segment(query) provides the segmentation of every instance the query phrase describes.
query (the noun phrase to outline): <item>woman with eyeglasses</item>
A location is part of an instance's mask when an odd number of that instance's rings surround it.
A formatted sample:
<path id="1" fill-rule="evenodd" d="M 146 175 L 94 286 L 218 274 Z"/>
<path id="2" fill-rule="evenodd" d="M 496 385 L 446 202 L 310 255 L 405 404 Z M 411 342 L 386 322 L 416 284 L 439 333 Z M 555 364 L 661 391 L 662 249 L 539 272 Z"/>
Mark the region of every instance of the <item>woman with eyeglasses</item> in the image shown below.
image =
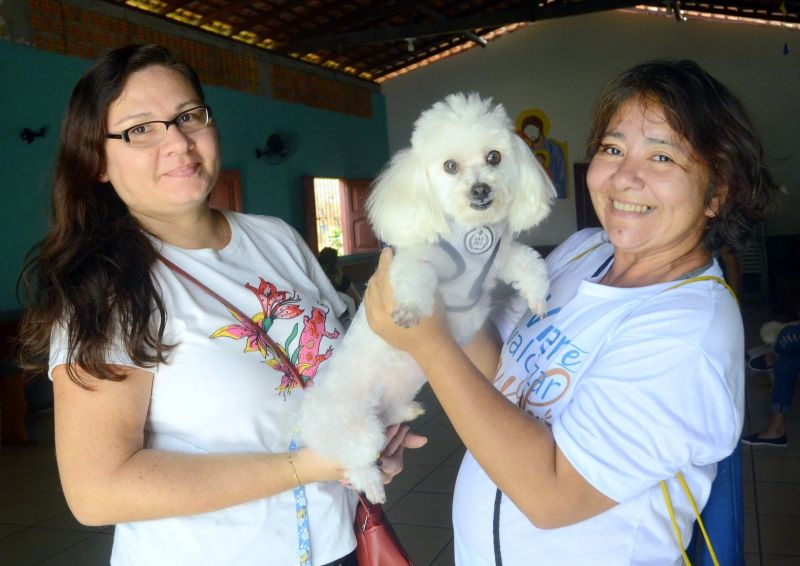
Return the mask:
<path id="1" fill-rule="evenodd" d="M 217 131 L 195 72 L 158 45 L 139 45 L 116 49 L 95 62 L 75 85 L 63 122 L 53 185 L 53 213 L 50 231 L 30 256 L 23 275 L 28 288 L 28 309 L 23 324 L 24 356 L 48 370 L 53 381 L 57 459 L 65 498 L 78 520 L 87 525 L 116 524 L 112 565 L 175 565 L 354 564 L 353 497 L 341 483 L 339 464 L 297 446 L 294 425 L 303 386 L 324 375 L 326 362 L 344 331 L 336 316 L 346 310 L 314 256 L 295 231 L 279 219 L 210 210 L 207 201 L 221 167 Z M 382 460 L 387 481 L 402 468 L 402 449 L 425 443 L 402 427 L 392 427 Z M 168 265 L 175 265 L 242 311 L 236 313 Z M 294 372 L 276 349 L 283 349 L 298 370 Z M 260 330 L 281 346 L 269 347 Z"/>

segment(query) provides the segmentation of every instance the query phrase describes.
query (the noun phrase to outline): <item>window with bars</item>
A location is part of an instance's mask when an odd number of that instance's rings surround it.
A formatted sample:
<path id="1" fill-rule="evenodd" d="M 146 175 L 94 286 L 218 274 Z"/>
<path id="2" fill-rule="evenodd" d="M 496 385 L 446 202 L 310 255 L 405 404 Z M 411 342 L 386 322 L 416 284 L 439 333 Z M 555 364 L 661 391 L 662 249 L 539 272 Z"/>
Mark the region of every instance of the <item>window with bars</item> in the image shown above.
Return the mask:
<path id="1" fill-rule="evenodd" d="M 335 248 L 340 255 L 345 255 L 342 218 L 343 186 L 339 179 L 325 178 L 313 178 L 316 232 L 317 236 L 317 251 L 327 247 Z"/>

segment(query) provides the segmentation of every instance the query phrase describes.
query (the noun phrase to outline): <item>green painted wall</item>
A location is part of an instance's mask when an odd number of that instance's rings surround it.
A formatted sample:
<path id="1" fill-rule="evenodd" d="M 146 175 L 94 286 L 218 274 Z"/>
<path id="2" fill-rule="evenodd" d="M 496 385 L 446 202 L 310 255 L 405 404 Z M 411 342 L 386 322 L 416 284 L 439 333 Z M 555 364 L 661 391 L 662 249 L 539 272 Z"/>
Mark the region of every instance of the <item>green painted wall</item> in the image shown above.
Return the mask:
<path id="1" fill-rule="evenodd" d="M 384 96 L 372 93 L 373 117 L 365 119 L 283 102 L 222 88 L 206 87 L 206 97 L 214 112 L 217 127 L 220 133 L 223 168 L 240 169 L 245 212 L 280 216 L 302 232 L 303 226 L 301 176 L 306 175 L 360 178 L 375 176 L 388 158 L 388 142 Z M 3 204 L 0 208 L 0 311 L 19 309 L 14 289 L 25 254 L 45 234 L 49 213 L 49 179 L 56 150 L 59 124 L 73 84 L 90 62 L 0 41 L 0 188 Z M 299 140 L 298 152 L 282 165 L 270 166 L 257 159 L 254 149 L 263 148 L 270 133 L 287 130 L 297 132 Z M 48 128 L 47 136 L 26 145 L 18 135 L 24 127 L 37 129 L 43 126 Z"/>

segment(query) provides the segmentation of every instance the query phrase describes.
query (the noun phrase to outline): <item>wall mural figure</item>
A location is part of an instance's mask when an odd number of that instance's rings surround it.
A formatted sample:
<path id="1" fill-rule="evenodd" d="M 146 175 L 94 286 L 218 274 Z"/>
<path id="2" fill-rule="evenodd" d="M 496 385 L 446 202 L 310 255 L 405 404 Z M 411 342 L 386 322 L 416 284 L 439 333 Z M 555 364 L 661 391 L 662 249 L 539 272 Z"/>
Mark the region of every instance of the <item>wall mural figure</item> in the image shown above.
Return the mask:
<path id="1" fill-rule="evenodd" d="M 556 140 L 549 137 L 550 129 L 550 122 L 546 113 L 542 109 L 533 108 L 522 111 L 516 119 L 515 128 L 519 136 L 526 142 L 549 175 L 557 191 L 557 198 L 562 199 L 567 198 L 567 172 L 568 152 L 567 143 Z"/>

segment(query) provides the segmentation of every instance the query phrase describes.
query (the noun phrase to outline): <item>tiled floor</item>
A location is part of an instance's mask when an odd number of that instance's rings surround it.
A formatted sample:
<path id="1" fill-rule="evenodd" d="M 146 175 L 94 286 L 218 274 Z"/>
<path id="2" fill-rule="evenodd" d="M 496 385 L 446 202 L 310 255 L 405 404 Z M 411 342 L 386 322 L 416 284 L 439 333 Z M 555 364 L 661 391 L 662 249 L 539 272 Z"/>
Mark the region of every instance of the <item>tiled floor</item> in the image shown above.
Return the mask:
<path id="1" fill-rule="evenodd" d="M 113 528 L 89 528 L 81 526 L 72 518 L 61 493 L 54 456 L 51 412 L 40 412 L 30 417 L 30 432 L 38 444 L 30 447 L 5 447 L 0 450 L 0 565 L 94 566 L 108 563 Z M 405 470 L 389 488 L 388 515 L 417 566 L 444 566 L 453 564 L 450 501 L 456 474 L 464 449 L 438 404 L 426 387 L 420 395 L 428 410 L 414 428 L 430 438 L 426 448 L 408 453 Z M 800 404 L 797 399 L 789 422 L 787 436 L 796 442 L 783 449 L 745 447 L 743 453 L 746 522 L 745 545 L 747 566 L 800 566 Z M 764 374 L 750 374 L 747 382 L 748 414 L 744 432 L 757 431 L 767 422 L 769 408 L 769 385 Z M 758 345 L 757 329 L 769 316 L 765 308 L 745 306 L 744 312 L 748 330 L 748 346 Z"/>

